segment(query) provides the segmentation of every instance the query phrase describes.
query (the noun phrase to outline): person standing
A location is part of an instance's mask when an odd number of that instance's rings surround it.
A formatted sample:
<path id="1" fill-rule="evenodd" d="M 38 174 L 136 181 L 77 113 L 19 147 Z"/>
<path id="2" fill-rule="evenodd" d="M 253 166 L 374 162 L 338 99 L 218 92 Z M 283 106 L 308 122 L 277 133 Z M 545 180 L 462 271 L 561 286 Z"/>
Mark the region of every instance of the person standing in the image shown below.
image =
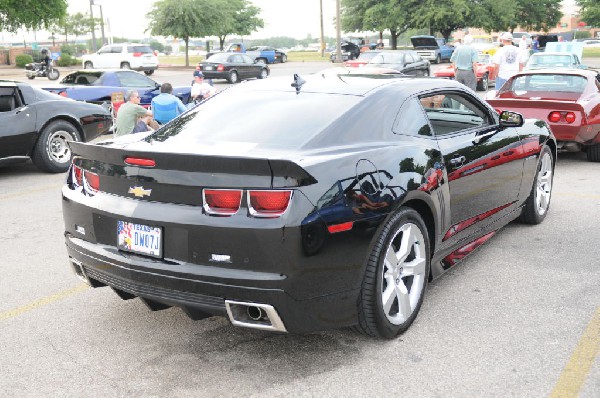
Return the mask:
<path id="1" fill-rule="evenodd" d="M 478 54 L 476 50 L 471 45 L 473 41 L 473 37 L 468 33 L 463 39 L 463 44 L 454 50 L 450 60 L 453 64 L 455 72 L 455 80 L 474 90 L 476 90 L 477 81 L 475 71 L 476 71 Z"/>
<path id="2" fill-rule="evenodd" d="M 132 133 L 136 128 L 136 132 L 143 131 L 137 126 L 138 122 L 142 122 L 154 129 L 159 127 L 157 123 L 152 118 L 152 112 L 139 105 L 140 101 L 140 97 L 138 92 L 134 90 L 129 90 L 126 94 L 126 98 L 127 102 L 119 107 L 116 119 L 114 137 L 126 135 Z"/>
<path id="3" fill-rule="evenodd" d="M 497 50 L 492 59 L 494 64 L 495 86 L 496 90 L 499 90 L 506 81 L 515 74 L 522 70 L 526 55 L 522 53 L 519 49 L 512 44 L 513 37 L 510 32 L 504 32 L 500 37 L 500 42 L 503 46 Z"/>
<path id="4" fill-rule="evenodd" d="M 539 52 L 539 43 L 538 36 L 534 36 L 532 39 L 532 52 L 534 53 Z"/>
<path id="5" fill-rule="evenodd" d="M 152 99 L 151 104 L 153 117 L 158 122 L 162 124 L 167 123 L 178 116 L 179 114 L 184 113 L 187 109 L 180 99 L 172 94 L 173 89 L 171 83 L 163 83 L 160 89 L 161 93 Z"/>

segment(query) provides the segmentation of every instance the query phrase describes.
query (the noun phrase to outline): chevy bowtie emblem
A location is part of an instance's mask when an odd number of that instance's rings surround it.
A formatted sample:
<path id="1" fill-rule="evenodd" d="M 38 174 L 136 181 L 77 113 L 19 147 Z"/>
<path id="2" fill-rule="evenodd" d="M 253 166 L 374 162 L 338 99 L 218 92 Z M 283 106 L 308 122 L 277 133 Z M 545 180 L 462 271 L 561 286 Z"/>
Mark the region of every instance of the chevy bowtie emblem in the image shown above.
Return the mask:
<path id="1" fill-rule="evenodd" d="M 151 189 L 145 189 L 142 187 L 134 186 L 136 187 L 130 187 L 128 193 L 132 194 L 136 197 L 140 197 L 149 196 L 151 195 Z"/>

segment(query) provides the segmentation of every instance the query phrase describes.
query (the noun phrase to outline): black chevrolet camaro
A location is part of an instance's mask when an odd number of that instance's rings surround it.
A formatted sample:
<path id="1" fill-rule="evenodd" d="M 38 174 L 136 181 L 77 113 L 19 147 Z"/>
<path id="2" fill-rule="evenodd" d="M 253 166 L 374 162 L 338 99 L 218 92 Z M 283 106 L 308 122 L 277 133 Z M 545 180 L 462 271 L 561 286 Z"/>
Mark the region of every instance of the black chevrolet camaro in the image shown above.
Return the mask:
<path id="1" fill-rule="evenodd" d="M 89 141 L 108 131 L 112 125 L 111 114 L 102 106 L 74 101 L 45 91 L 25 83 L 9 81 L 0 81 L 0 166 L 22 162 L 31 158 L 38 168 L 47 172 L 66 172 L 71 164 L 71 151 L 66 142 L 70 141 Z"/>
<path id="2" fill-rule="evenodd" d="M 367 335 L 392 338 L 408 328 L 419 312 L 428 281 L 437 278 L 494 235 L 497 230 L 516 218 L 535 225 L 543 221 L 549 208 L 557 143 L 544 121 L 526 120 L 514 112 L 497 113 L 462 85 L 450 80 L 379 76 L 310 76 L 249 82 L 224 91 L 155 132 L 129 136 L 96 145 L 71 143 L 76 156 L 62 193 L 66 243 L 69 260 L 77 275 L 94 287 L 109 286 L 123 299 L 140 298 L 152 311 L 178 305 L 194 320 L 214 315 L 226 315 L 235 326 L 294 333 L 350 326 Z"/>

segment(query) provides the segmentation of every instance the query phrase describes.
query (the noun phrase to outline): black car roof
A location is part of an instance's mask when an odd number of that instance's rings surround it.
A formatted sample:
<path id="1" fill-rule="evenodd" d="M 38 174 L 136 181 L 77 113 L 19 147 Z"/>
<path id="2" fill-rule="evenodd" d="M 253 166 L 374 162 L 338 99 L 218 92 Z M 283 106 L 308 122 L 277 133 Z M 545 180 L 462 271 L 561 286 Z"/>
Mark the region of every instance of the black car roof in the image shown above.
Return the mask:
<path id="1" fill-rule="evenodd" d="M 248 91 L 293 91 L 316 93 L 364 96 L 374 91 L 390 86 L 401 85 L 409 93 L 420 91 L 424 89 L 445 87 L 452 88 L 459 88 L 464 86 L 454 81 L 445 79 L 429 78 L 399 77 L 395 75 L 374 75 L 370 76 L 360 75 L 348 75 L 312 74 L 300 76 L 305 81 L 298 90 L 292 86 L 294 80 L 292 76 L 271 78 L 264 80 L 249 81 L 229 89 Z"/>

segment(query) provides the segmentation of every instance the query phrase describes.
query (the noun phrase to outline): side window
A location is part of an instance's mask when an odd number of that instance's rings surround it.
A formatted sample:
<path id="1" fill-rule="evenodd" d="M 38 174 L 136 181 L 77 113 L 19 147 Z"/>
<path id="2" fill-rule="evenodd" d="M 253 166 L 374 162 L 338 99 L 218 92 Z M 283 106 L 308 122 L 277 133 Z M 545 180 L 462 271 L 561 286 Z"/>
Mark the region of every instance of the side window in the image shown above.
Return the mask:
<path id="1" fill-rule="evenodd" d="M 418 98 L 410 98 L 403 104 L 394 123 L 393 132 L 396 134 L 430 136 L 432 135 L 431 130 L 426 117 L 420 104 Z"/>
<path id="2" fill-rule="evenodd" d="M 494 123 L 487 110 L 481 107 L 472 99 L 457 93 L 439 93 L 432 95 L 427 95 L 420 97 L 420 103 L 426 114 L 435 135 L 443 135 L 456 133 L 461 131 L 490 125 Z"/>
<path id="3" fill-rule="evenodd" d="M 235 55 L 231 57 L 230 58 L 229 62 L 238 63 L 243 63 L 243 58 L 239 55 Z"/>
<path id="4" fill-rule="evenodd" d="M 244 63 L 249 64 L 254 64 L 254 60 L 248 56 L 246 55 L 241 55 L 242 58 Z"/>
<path id="5" fill-rule="evenodd" d="M 412 54 L 407 52 L 405 55 L 404 61 L 406 64 L 410 64 L 415 62 L 415 60 L 413 58 Z"/>
<path id="6" fill-rule="evenodd" d="M 5 112 L 9 112 L 17 108 L 19 103 L 15 95 L 15 89 L 11 87 L 0 87 L 0 113 Z"/>
<path id="7" fill-rule="evenodd" d="M 104 54 L 111 53 L 112 50 L 110 49 L 113 47 L 108 46 L 106 47 L 104 47 L 99 50 L 99 54 Z"/>

